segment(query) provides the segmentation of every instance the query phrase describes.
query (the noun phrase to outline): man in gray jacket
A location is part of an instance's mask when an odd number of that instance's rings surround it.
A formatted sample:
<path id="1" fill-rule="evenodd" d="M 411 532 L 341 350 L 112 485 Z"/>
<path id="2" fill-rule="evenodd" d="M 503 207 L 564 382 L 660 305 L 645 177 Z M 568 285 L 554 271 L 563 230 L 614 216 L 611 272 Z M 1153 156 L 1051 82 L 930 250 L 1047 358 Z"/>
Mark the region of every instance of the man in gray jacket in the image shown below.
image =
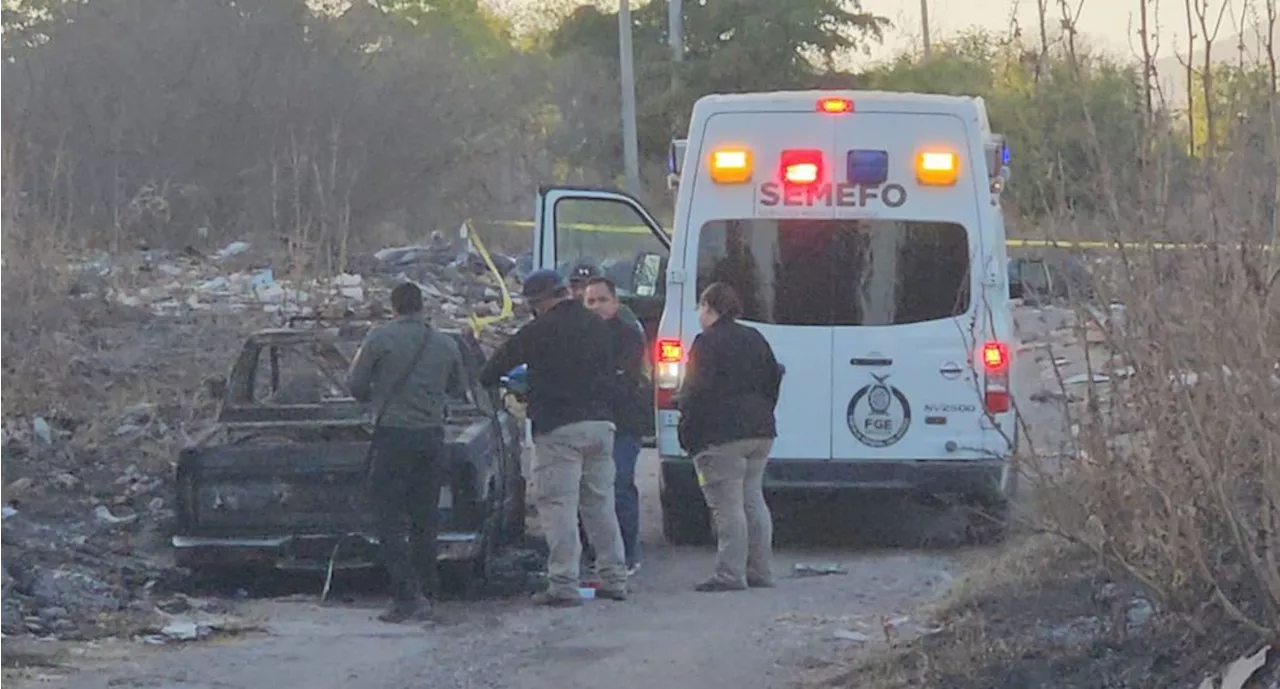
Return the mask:
<path id="1" fill-rule="evenodd" d="M 382 558 L 393 588 L 393 600 L 388 610 L 378 617 L 384 622 L 404 622 L 427 611 L 422 589 L 432 594 L 438 589 L 437 550 L 440 493 L 444 471 L 444 425 L 448 399 L 466 397 L 461 354 L 455 340 L 434 330 L 424 318 L 422 292 L 411 282 L 396 286 L 390 298 L 395 321 L 373 329 L 366 337 L 353 359 L 349 376 L 351 392 L 359 401 L 373 401 L 377 411 L 369 472 L 370 496 Z"/>

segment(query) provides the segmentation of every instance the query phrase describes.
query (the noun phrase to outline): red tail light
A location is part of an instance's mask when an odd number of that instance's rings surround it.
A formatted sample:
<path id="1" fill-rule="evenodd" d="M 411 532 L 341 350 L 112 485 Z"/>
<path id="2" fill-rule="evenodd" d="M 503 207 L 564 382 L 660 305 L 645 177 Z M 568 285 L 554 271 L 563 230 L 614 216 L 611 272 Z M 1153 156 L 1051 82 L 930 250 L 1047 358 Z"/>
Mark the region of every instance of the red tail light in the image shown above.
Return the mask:
<path id="1" fill-rule="evenodd" d="M 655 354 L 654 378 L 655 386 L 655 406 L 662 411 L 676 408 L 674 396 L 680 384 L 682 364 L 684 358 L 683 345 L 679 339 L 660 339 L 656 341 Z"/>
<path id="2" fill-rule="evenodd" d="M 668 363 L 666 364 L 682 362 L 683 357 L 683 348 L 682 344 L 679 340 L 671 339 L 659 339 L 656 344 L 656 360 L 658 364 Z"/>
<path id="3" fill-rule="evenodd" d="M 988 414 L 1002 414 L 1011 411 L 1012 402 L 1009 390 L 1009 374 L 1010 354 L 1008 345 L 1004 342 L 993 340 L 984 343 L 981 350 L 981 357 L 985 375 L 984 407 Z"/>
<path id="4" fill-rule="evenodd" d="M 982 359 L 985 369 L 989 372 L 997 372 L 1005 370 L 1009 363 L 1009 352 L 1008 345 L 1002 342 L 994 341 L 989 341 L 984 344 L 982 350 Z"/>

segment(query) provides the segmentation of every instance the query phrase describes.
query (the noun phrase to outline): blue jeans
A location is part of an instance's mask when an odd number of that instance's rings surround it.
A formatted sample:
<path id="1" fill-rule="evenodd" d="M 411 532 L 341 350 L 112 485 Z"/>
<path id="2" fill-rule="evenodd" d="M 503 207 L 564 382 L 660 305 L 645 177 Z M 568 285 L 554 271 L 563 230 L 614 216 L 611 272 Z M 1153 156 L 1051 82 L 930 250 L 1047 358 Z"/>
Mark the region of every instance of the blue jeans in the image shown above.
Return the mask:
<path id="1" fill-rule="evenodd" d="M 639 496 L 635 481 L 635 471 L 642 444 L 641 437 L 623 434 L 615 434 L 613 450 L 613 457 L 615 465 L 615 509 L 623 542 L 628 568 L 639 561 Z M 583 546 L 584 562 L 594 562 L 595 551 L 588 542 L 585 532 L 580 525 L 580 536 Z"/>
<path id="2" fill-rule="evenodd" d="M 617 434 L 614 441 L 613 456 L 616 468 L 615 483 L 615 508 L 623 541 L 628 567 L 639 562 L 639 516 L 640 512 L 639 495 L 635 480 L 637 461 L 642 446 L 640 437 L 627 434 Z"/>

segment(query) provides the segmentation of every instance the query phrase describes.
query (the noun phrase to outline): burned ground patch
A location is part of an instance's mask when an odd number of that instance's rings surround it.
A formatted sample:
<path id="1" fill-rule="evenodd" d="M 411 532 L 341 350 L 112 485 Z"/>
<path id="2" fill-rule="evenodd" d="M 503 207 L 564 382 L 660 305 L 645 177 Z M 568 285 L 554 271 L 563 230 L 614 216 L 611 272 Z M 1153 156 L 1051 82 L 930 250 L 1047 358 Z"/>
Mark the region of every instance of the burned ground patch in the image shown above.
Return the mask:
<path id="1" fill-rule="evenodd" d="M 1244 653 L 1254 652 L 1263 640 L 1255 633 L 1207 607 L 1196 617 L 1166 613 L 1154 598 L 1131 580 L 1101 567 L 1096 559 L 1076 549 L 1045 542 L 1040 536 L 1010 547 L 995 563 L 974 572 L 960 584 L 952 598 L 934 611 L 937 632 L 916 637 L 831 679 L 826 686 L 868 686 L 922 689 L 987 689 L 991 687 L 1014 687 L 1030 689 L 1093 689 L 1099 687 L 1137 689 L 1198 686 L 1205 675 Z M 1280 678 L 1280 663 L 1273 662 L 1247 687 L 1272 687 Z"/>

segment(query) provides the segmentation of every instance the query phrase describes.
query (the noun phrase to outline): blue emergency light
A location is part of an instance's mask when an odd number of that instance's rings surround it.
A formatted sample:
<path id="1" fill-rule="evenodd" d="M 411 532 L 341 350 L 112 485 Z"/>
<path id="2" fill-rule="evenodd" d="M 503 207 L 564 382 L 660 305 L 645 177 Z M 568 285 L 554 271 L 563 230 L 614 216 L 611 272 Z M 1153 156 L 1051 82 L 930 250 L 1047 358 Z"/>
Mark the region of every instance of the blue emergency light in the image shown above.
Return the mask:
<path id="1" fill-rule="evenodd" d="M 1007 143 L 1008 142 L 1002 142 L 1002 164 L 1006 166 L 1010 165 L 1011 159 L 1011 151 Z"/>
<path id="2" fill-rule="evenodd" d="M 849 183 L 872 186 L 884 183 L 888 176 L 888 152 L 883 150 L 874 150 L 854 149 L 847 152 L 847 177 Z"/>

